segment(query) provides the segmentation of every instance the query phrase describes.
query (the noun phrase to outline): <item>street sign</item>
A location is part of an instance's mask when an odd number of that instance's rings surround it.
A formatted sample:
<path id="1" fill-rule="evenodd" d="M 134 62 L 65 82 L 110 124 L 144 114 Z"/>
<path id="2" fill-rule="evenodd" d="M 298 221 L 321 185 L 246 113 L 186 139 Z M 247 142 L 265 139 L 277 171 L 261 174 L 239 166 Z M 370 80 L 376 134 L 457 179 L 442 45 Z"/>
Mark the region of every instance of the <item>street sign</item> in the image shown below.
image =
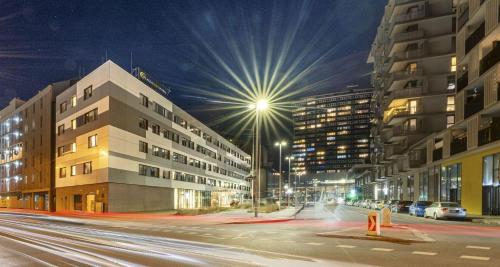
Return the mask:
<path id="1" fill-rule="evenodd" d="M 380 236 L 380 217 L 377 211 L 370 211 L 368 214 L 368 228 L 367 235 L 376 236 Z"/>
<path id="2" fill-rule="evenodd" d="M 390 227 L 391 225 L 391 219 L 392 213 L 390 209 L 388 208 L 383 208 L 381 212 L 382 212 L 382 221 L 381 225 L 385 227 Z"/>

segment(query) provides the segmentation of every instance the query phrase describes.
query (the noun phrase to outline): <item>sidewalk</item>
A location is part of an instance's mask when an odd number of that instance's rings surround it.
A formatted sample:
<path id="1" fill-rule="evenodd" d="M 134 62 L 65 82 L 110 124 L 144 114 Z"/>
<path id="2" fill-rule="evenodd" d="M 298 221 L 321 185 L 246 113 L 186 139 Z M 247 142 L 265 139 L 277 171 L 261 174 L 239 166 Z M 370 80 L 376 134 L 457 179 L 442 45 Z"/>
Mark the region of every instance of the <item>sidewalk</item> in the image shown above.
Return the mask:
<path id="1" fill-rule="evenodd" d="M 228 224 L 241 224 L 264 223 L 271 223 L 289 221 L 294 219 L 296 214 L 301 211 L 301 207 L 296 208 L 284 208 L 279 211 L 268 213 L 259 213 L 258 217 L 254 217 L 254 212 L 249 212 L 249 210 L 243 209 L 227 211 L 214 214 L 200 215 L 200 217 L 206 217 L 212 219 L 215 217 L 219 219 L 221 223 Z"/>
<path id="2" fill-rule="evenodd" d="M 492 225 L 500 225 L 500 216 L 471 216 L 472 222 L 474 223 Z"/>

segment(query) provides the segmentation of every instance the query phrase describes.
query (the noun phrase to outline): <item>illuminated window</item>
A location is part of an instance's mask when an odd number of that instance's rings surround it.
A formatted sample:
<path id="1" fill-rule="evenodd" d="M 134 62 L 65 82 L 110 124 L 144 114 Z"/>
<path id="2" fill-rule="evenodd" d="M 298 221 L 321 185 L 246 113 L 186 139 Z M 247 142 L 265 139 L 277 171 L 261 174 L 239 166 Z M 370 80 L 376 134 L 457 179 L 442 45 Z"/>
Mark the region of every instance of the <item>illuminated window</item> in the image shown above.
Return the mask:
<path id="1" fill-rule="evenodd" d="M 411 73 L 415 73 L 417 70 L 417 63 L 413 62 L 415 63 L 411 63 L 409 65 L 408 63 L 407 70 L 411 75 Z"/>
<path id="2" fill-rule="evenodd" d="M 411 100 L 409 103 L 410 110 L 410 114 L 416 114 L 417 112 L 417 101 L 415 100 Z"/>
<path id="3" fill-rule="evenodd" d="M 456 72 L 457 68 L 457 64 L 456 57 L 454 56 L 452 57 L 451 58 L 451 64 L 450 71 L 452 72 Z"/>
<path id="4" fill-rule="evenodd" d="M 71 152 L 76 152 L 76 143 L 72 143 L 71 146 Z"/>
<path id="5" fill-rule="evenodd" d="M 97 145 L 97 135 L 91 135 L 93 136 L 89 136 L 88 139 L 88 146 L 89 148 L 96 147 Z"/>
<path id="6" fill-rule="evenodd" d="M 71 120 L 71 127 L 73 130 L 76 129 L 76 120 Z"/>
<path id="7" fill-rule="evenodd" d="M 367 158 L 368 157 L 368 153 L 362 153 L 364 154 L 359 154 L 359 158 Z"/>
<path id="8" fill-rule="evenodd" d="M 447 99 L 447 106 L 446 111 L 454 111 L 455 109 L 455 97 L 453 96 L 448 96 Z"/>
<path id="9" fill-rule="evenodd" d="M 71 99 L 71 106 L 74 107 L 77 105 L 77 97 L 76 96 L 72 96 Z"/>
<path id="10" fill-rule="evenodd" d="M 86 174 L 90 174 L 92 171 L 92 162 L 85 162 L 83 166 L 83 173 Z"/>
<path id="11" fill-rule="evenodd" d="M 70 168 L 70 174 L 71 176 L 75 176 L 76 174 L 76 168 L 77 166 L 76 165 L 72 165 Z"/>

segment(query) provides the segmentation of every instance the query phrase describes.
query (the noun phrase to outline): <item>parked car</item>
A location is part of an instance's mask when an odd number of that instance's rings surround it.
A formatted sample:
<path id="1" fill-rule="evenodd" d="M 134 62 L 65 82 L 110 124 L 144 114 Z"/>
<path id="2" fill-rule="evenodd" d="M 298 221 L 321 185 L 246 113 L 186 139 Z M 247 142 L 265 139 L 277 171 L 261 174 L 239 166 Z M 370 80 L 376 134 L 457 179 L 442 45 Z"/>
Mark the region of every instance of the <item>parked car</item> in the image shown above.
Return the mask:
<path id="1" fill-rule="evenodd" d="M 435 202 L 425 209 L 424 216 L 426 218 L 431 217 L 436 220 L 443 218 L 448 218 L 465 219 L 467 215 L 465 209 L 455 202 Z"/>
<path id="2" fill-rule="evenodd" d="M 371 205 L 372 200 L 365 200 L 362 205 L 363 208 L 365 208 L 369 209 Z"/>
<path id="3" fill-rule="evenodd" d="M 402 200 L 404 201 L 397 201 L 391 208 L 392 212 L 399 213 L 405 213 L 409 212 L 409 208 L 412 203 L 412 201 L 406 201 Z"/>
<path id="4" fill-rule="evenodd" d="M 399 200 L 390 200 L 392 201 L 387 201 L 385 205 L 385 207 L 389 208 L 392 212 L 392 207 L 396 205 L 398 201 Z"/>
<path id="5" fill-rule="evenodd" d="M 425 212 L 425 209 L 430 206 L 433 202 L 431 201 L 415 201 L 409 208 L 409 215 L 413 215 L 419 217 L 423 217 Z"/>
<path id="6" fill-rule="evenodd" d="M 381 210 L 387 206 L 388 201 L 379 201 L 379 203 L 378 203 L 376 208 L 377 210 Z"/>
<path id="7" fill-rule="evenodd" d="M 371 201 L 370 209 L 379 210 L 380 210 L 384 203 L 383 201 L 373 201 L 372 203 Z"/>

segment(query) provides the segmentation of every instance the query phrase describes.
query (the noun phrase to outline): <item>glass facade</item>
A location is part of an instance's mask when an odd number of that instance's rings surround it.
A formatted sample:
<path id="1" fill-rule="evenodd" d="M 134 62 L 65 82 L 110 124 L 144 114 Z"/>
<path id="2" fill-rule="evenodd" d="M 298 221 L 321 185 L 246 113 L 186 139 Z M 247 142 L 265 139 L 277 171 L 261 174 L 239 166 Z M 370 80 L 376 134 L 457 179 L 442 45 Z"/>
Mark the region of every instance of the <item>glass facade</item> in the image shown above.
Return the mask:
<path id="1" fill-rule="evenodd" d="M 294 130 L 293 157 L 294 155 L 293 169 L 299 172 L 305 171 L 309 174 L 348 171 L 353 165 L 366 163 L 369 158 L 371 142 L 370 135 L 372 112 L 370 108 L 372 93 L 372 89 L 353 89 L 346 91 L 332 94 L 315 96 L 305 98 L 293 112 Z"/>
<path id="2" fill-rule="evenodd" d="M 482 201 L 482 209 L 483 215 L 500 215 L 500 179 L 499 175 L 500 157 L 500 153 L 490 155 L 483 158 L 483 176 L 482 183 L 483 187 L 482 194 L 483 192 Z"/>
<path id="3" fill-rule="evenodd" d="M 447 201 L 461 203 L 461 164 L 454 164 L 448 166 L 442 167 L 441 181 L 440 186 L 440 201 Z"/>

